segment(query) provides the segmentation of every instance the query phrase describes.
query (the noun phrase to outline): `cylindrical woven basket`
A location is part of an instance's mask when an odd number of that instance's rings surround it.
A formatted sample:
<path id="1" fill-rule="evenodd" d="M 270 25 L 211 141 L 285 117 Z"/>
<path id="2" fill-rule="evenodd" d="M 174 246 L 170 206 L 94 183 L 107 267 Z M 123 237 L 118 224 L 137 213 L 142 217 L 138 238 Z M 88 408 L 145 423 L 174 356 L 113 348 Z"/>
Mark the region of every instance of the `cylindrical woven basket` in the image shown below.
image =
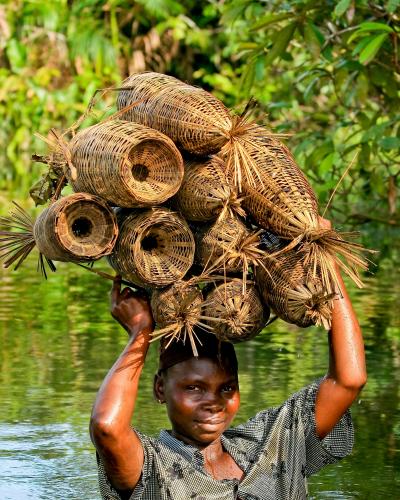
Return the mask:
<path id="1" fill-rule="evenodd" d="M 68 262 L 93 261 L 111 253 L 118 235 L 118 229 L 114 213 L 101 198 L 84 193 L 75 193 L 58 200 L 43 211 L 36 220 L 33 226 L 33 236 L 39 251 L 46 257 L 51 260 Z"/>
<path id="2" fill-rule="evenodd" d="M 122 116 L 123 119 L 143 124 L 160 131 L 168 136 L 181 148 L 194 154 L 204 155 L 219 151 L 229 140 L 232 127 L 232 119 L 228 110 L 221 101 L 202 89 L 186 84 L 172 77 L 152 72 L 131 75 L 121 86 L 127 89 L 119 92 L 117 106 L 120 111 L 130 106 Z"/>
<path id="3" fill-rule="evenodd" d="M 323 325 L 326 329 L 330 329 L 334 294 L 327 293 L 321 278 L 317 275 L 310 272 L 309 266 L 305 265 L 302 253 L 297 247 L 277 253 L 272 257 L 266 257 L 261 265 L 256 268 L 256 282 L 264 302 L 270 306 L 279 317 L 289 323 L 295 324 L 301 327 L 307 327 L 313 325 Z M 271 233 L 265 232 L 262 239 L 264 244 L 268 249 L 270 254 L 283 249 L 286 243 Z"/>
<path id="4" fill-rule="evenodd" d="M 247 273 L 249 265 L 256 263 L 259 258 L 265 254 L 258 248 L 259 240 L 257 232 L 252 231 L 237 217 L 233 216 L 222 219 L 218 219 L 215 223 L 198 228 L 195 233 L 196 241 L 196 262 L 204 268 L 214 271 L 219 270 L 223 270 L 228 273 L 235 273 L 242 272 Z"/>
<path id="5" fill-rule="evenodd" d="M 185 162 L 185 173 L 181 187 L 172 200 L 174 206 L 187 220 L 201 222 L 214 220 L 225 212 L 232 215 L 234 211 L 244 215 L 244 211 L 240 206 L 241 201 L 237 196 L 236 191 L 229 183 L 223 169 L 223 163 L 215 155 L 212 159 L 192 160 Z"/>
<path id="6" fill-rule="evenodd" d="M 186 342 L 188 339 L 194 349 L 194 355 L 197 355 L 196 342 L 196 336 L 194 332 L 194 327 L 200 322 L 201 310 L 203 299 L 200 289 L 196 286 L 183 281 L 179 281 L 165 289 L 153 291 L 151 299 L 151 305 L 153 316 L 158 328 L 153 334 L 154 339 L 165 337 L 168 346 L 170 341 L 179 340 Z"/>
<path id="7" fill-rule="evenodd" d="M 155 208 L 144 212 L 134 210 L 127 214 L 122 210 L 118 215 L 118 221 L 120 233 L 112 254 L 109 258 L 110 263 L 115 270 L 129 280 L 141 286 L 165 287 L 184 277 L 187 272 L 192 265 L 194 259 L 195 245 L 193 236 L 185 220 L 173 212 L 165 208 Z"/>
<path id="8" fill-rule="evenodd" d="M 157 131 L 139 124 L 118 120 L 109 120 L 80 131 L 70 142 L 71 160 L 78 176 L 74 180 L 67 170 L 71 185 L 75 191 L 83 191 L 99 195 L 114 205 L 128 208 L 151 206 L 161 204 L 176 193 L 181 184 L 184 172 L 182 157 L 175 145 L 169 138 Z"/>
<path id="9" fill-rule="evenodd" d="M 259 294 L 254 285 L 247 283 L 243 294 L 244 285 L 242 280 L 235 279 L 214 287 L 207 295 L 203 312 L 204 322 L 212 328 L 212 332 L 222 341 L 228 341 L 234 343 L 252 339 L 262 330 L 269 316 L 269 310 L 267 306 L 263 307 Z"/>

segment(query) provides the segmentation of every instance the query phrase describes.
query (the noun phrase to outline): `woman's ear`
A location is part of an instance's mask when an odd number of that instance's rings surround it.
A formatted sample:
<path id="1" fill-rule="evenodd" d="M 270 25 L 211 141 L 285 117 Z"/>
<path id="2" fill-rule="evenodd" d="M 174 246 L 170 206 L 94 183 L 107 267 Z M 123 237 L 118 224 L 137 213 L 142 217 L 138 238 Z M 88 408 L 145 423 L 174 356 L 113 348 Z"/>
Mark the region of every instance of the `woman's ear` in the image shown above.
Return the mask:
<path id="1" fill-rule="evenodd" d="M 164 388 L 164 379 L 163 375 L 158 372 L 154 375 L 153 392 L 155 398 L 159 404 L 161 404 L 165 403 Z"/>

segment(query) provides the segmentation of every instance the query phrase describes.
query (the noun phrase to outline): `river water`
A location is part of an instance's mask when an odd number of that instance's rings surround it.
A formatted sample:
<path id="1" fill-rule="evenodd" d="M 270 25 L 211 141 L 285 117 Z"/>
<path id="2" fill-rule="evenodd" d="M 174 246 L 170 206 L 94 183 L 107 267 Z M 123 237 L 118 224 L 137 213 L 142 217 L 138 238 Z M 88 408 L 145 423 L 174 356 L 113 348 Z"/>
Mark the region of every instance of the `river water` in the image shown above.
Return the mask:
<path id="1" fill-rule="evenodd" d="M 91 500 L 99 499 L 94 451 L 88 435 L 89 415 L 96 392 L 103 378 L 126 342 L 126 334 L 110 317 L 108 311 L 109 282 L 73 265 L 59 264 L 58 271 L 45 282 L 36 272 L 33 255 L 18 272 L 0 271 L 2 283 L 0 290 L 1 349 L 0 354 L 0 499 L 5 500 L 34 499 Z M 350 285 L 349 289 L 365 335 L 369 377 L 368 383 L 352 411 L 356 432 L 356 442 L 353 454 L 339 464 L 327 468 L 310 480 L 310 499 L 392 499 L 400 497 L 400 414 L 399 388 L 400 383 L 400 273 L 393 258 L 382 258 L 374 277 L 366 277 L 366 287 L 361 291 Z M 261 409 L 281 403 L 293 392 L 325 373 L 327 362 L 326 332 L 317 328 L 299 329 L 277 320 L 254 340 L 237 346 L 240 370 L 242 405 L 235 423 L 240 423 Z M 135 419 L 136 426 L 145 433 L 156 434 L 160 428 L 168 426 L 164 407 L 153 402 L 151 386 L 157 358 L 157 345 L 152 345 L 142 379 Z"/>

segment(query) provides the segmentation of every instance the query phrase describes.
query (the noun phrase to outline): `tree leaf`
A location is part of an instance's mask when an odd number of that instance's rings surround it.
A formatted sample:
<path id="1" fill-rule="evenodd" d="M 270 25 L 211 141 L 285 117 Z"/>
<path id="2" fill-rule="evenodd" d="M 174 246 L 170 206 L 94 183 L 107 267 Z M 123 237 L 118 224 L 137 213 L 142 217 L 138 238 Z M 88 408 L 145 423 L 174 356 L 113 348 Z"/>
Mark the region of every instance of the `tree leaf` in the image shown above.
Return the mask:
<path id="1" fill-rule="evenodd" d="M 265 61 L 265 66 L 270 64 L 285 51 L 288 45 L 292 38 L 297 26 L 297 22 L 292 22 L 280 31 L 276 35 L 274 43 L 272 47 L 267 54 Z"/>
<path id="2" fill-rule="evenodd" d="M 319 38 L 316 33 L 312 24 L 309 20 L 305 25 L 304 28 L 304 39 L 306 42 L 308 48 L 312 55 L 316 58 L 318 58 L 320 53 L 321 48 L 321 44 Z"/>
<path id="3" fill-rule="evenodd" d="M 396 10 L 400 5 L 400 0 L 389 0 L 386 8 L 389 13 L 394 13 Z"/>
<path id="4" fill-rule="evenodd" d="M 334 10 L 336 17 L 340 17 L 346 12 L 350 5 L 351 1 L 352 0 L 340 0 L 336 6 Z"/>
<path id="5" fill-rule="evenodd" d="M 388 137 L 385 137 L 379 141 L 379 145 L 385 150 L 389 150 L 396 149 L 400 148 L 400 138 L 392 136 Z"/>
<path id="6" fill-rule="evenodd" d="M 383 23 L 375 22 L 364 22 L 359 25 L 358 32 L 365 31 L 385 31 L 391 34 L 394 30 L 389 26 Z"/>
<path id="7" fill-rule="evenodd" d="M 258 30 L 275 23 L 283 20 L 288 19 L 294 16 L 294 14 L 290 12 L 286 13 L 274 14 L 269 14 L 263 17 L 255 23 L 248 28 L 251 30 Z"/>
<path id="8" fill-rule="evenodd" d="M 372 40 L 369 43 L 361 52 L 359 58 L 359 63 L 366 65 L 371 61 L 372 61 L 384 42 L 388 36 L 387 32 L 377 36 Z"/>

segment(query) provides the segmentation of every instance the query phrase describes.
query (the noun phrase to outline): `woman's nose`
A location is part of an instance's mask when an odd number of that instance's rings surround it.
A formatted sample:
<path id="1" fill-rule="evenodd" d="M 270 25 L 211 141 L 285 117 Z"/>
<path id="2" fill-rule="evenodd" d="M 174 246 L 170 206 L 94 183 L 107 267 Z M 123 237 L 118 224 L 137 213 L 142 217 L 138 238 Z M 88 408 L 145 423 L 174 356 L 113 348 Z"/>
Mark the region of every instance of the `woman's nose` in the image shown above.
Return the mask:
<path id="1" fill-rule="evenodd" d="M 216 393 L 209 391 L 205 393 L 203 403 L 205 408 L 209 410 L 215 411 L 219 411 L 223 408 L 224 404 L 224 399 L 219 392 Z"/>

